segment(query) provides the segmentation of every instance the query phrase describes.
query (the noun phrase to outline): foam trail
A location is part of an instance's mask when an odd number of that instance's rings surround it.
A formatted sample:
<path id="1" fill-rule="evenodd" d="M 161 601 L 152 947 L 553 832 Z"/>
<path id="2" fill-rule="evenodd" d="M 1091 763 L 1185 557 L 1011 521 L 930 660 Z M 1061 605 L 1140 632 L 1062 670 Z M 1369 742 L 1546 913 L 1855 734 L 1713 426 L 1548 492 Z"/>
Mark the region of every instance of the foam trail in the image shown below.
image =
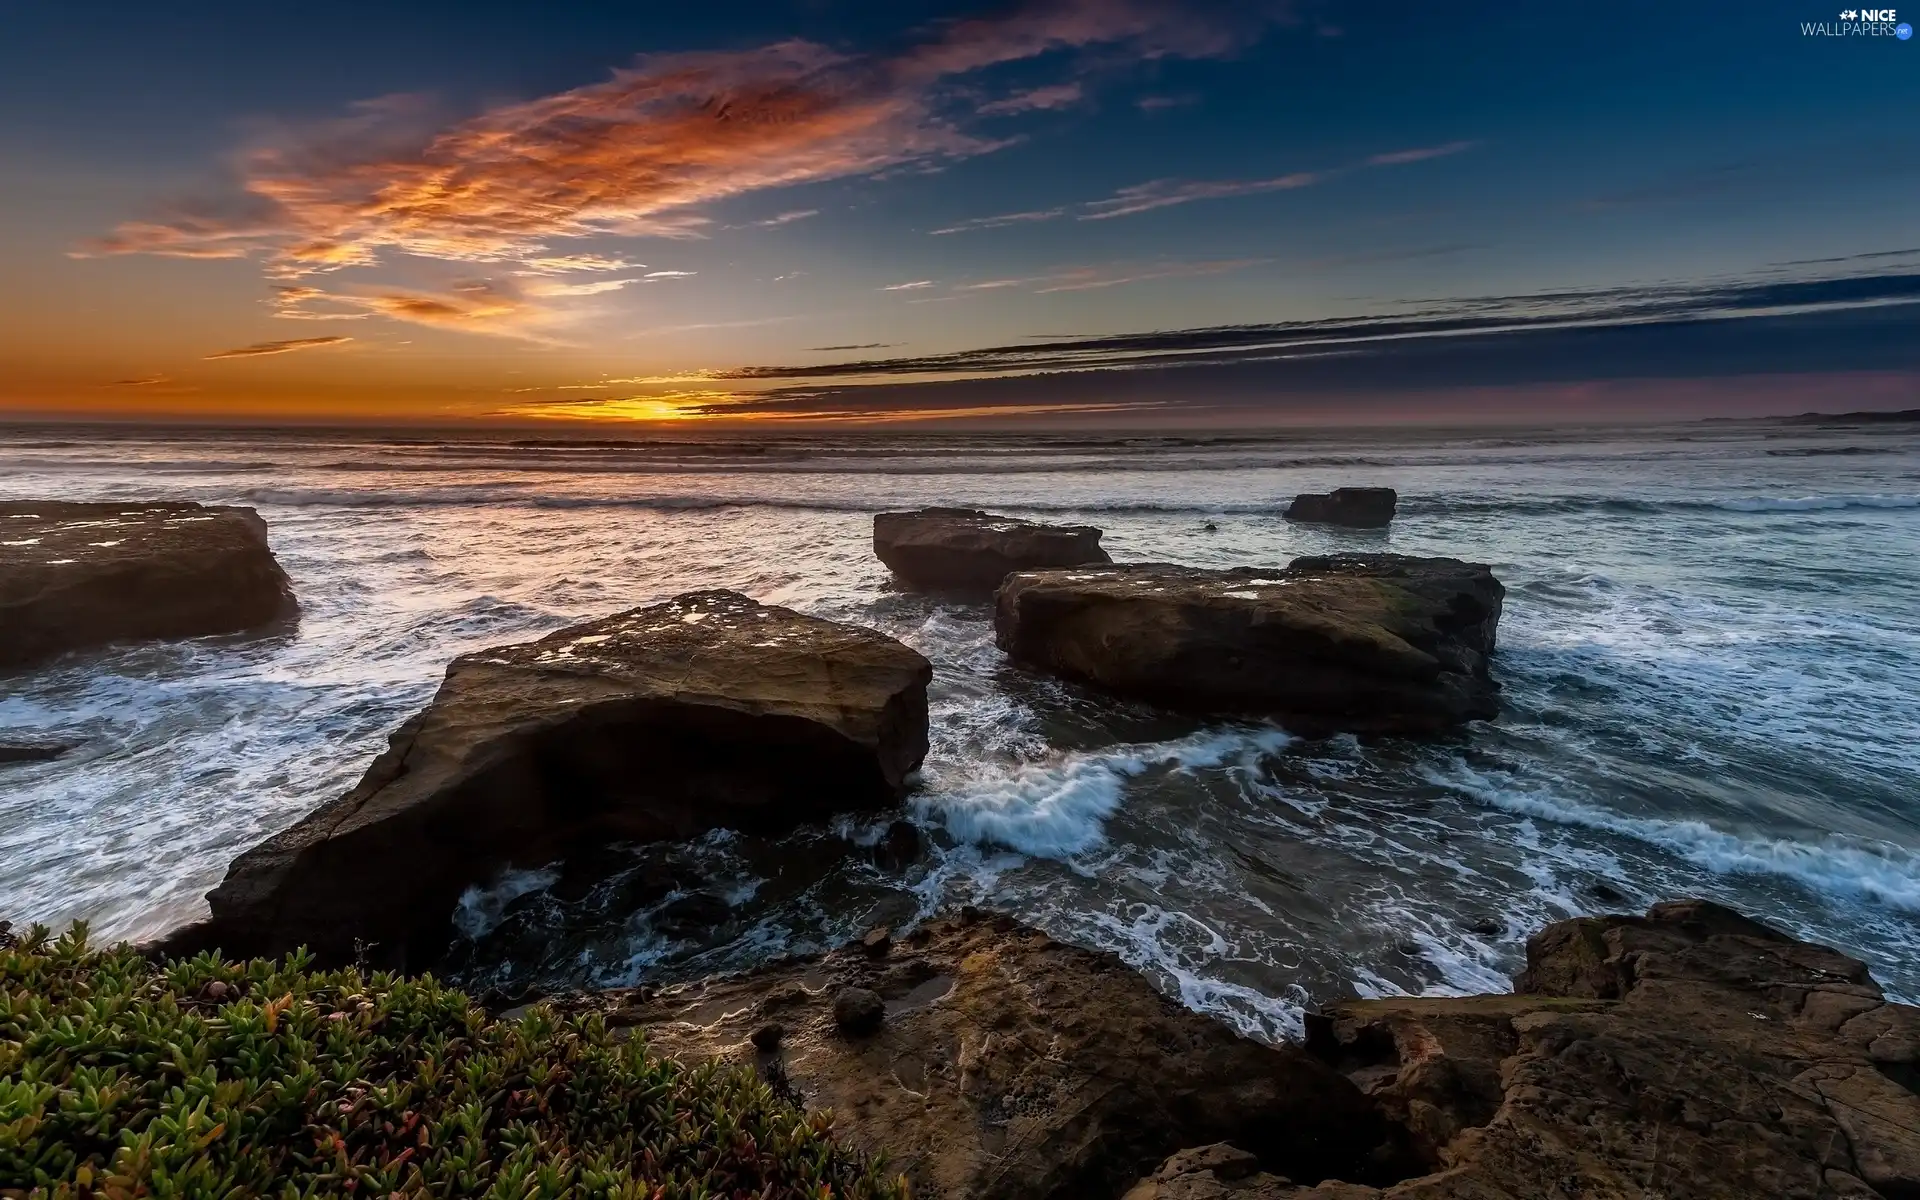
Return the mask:
<path id="1" fill-rule="evenodd" d="M 1834 837 L 1822 843 L 1743 837 L 1697 820 L 1668 820 L 1628 816 L 1559 797 L 1501 786 L 1464 763 L 1456 763 L 1451 773 L 1425 770 L 1428 779 L 1488 806 L 1525 817 L 1605 832 L 1663 849 L 1696 866 L 1718 874 L 1780 877 L 1827 895 L 1879 903 L 1905 913 L 1920 913 L 1920 854 L 1887 843 L 1867 844 Z"/>
<path id="2" fill-rule="evenodd" d="M 1710 502 L 1712 506 L 1729 511 L 1753 513 L 1772 512 L 1829 511 L 1857 508 L 1894 510 L 1920 507 L 1920 496 L 1909 494 L 1844 494 L 1824 496 L 1735 498 Z"/>
<path id="3" fill-rule="evenodd" d="M 1172 948 L 1181 940 L 1171 934 L 1177 926 L 1196 931 L 1205 939 L 1192 956 L 1203 963 L 1231 955 L 1232 947 L 1219 931 L 1186 914 L 1149 905 L 1123 919 L 1106 912 L 1091 914 L 1079 933 L 1098 948 L 1108 950 L 1135 968 L 1158 974 L 1171 981 L 1180 1002 L 1195 1011 L 1213 1015 L 1246 1036 L 1271 1042 L 1298 1042 L 1304 1038 L 1304 1010 L 1299 997 L 1278 998 L 1246 986 L 1209 977 Z"/>

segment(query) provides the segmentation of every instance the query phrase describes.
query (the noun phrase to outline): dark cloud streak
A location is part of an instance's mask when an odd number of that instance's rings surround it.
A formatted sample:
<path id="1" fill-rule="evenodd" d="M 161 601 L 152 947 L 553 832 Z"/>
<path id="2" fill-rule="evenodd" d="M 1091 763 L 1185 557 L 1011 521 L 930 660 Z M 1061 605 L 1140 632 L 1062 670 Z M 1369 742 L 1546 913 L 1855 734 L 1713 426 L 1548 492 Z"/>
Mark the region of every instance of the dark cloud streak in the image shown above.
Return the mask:
<path id="1" fill-rule="evenodd" d="M 822 364 L 743 367 L 717 372 L 715 378 L 734 380 L 922 378 L 1070 371 L 1106 371 L 1227 364 L 1286 356 L 1382 354 L 1403 341 L 1461 339 L 1476 336 L 1510 337 L 1526 332 L 1639 326 L 1657 322 L 1695 324 L 1795 309 L 1873 312 L 1877 306 L 1893 305 L 1913 320 L 1911 305 L 1920 302 L 1920 272 L 1791 281 L 1763 280 L 1694 286 L 1629 287 L 1472 298 L 1436 304 L 1405 314 L 1183 329 L 993 346 L 955 353 Z"/>

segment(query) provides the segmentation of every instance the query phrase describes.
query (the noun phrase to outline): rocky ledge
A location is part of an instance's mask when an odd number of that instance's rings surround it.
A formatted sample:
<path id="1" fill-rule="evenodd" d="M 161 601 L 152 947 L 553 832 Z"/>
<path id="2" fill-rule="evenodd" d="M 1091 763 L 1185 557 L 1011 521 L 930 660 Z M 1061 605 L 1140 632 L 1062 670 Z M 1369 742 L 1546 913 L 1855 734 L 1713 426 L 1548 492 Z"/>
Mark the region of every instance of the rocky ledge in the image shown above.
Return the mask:
<path id="1" fill-rule="evenodd" d="M 1488 672 L 1504 590 L 1486 566 L 1449 559 L 1378 554 L 1296 558 L 1285 570 L 1211 570 L 1160 564 L 1136 564 L 1016 574 L 997 593 L 996 641 L 1015 661 L 1146 701 L 1189 710 L 1271 714 L 1299 732 L 1430 733 L 1498 714 L 1498 691 Z"/>
<path id="2" fill-rule="evenodd" d="M 1887 1001 L 1862 964 L 1827 948 L 1797 941 L 1718 905 L 1696 900 L 1658 905 L 1647 914 L 1560 921 L 1533 937 L 1515 995 L 1343 1002 L 1310 1019 L 1306 1048 L 1254 1044 L 1163 999 L 1115 958 L 1068 947 L 1001 917 L 934 921 L 899 943 L 880 933 L 832 954 L 672 989 L 598 994 L 570 1001 L 644 1033 L 653 1049 L 681 1059 L 751 1062 L 771 1084 L 811 1107 L 833 1109 L 837 1134 L 868 1150 L 886 1150 L 925 1200 L 1041 1200 L 1126 1195 L 1131 1200 L 1806 1200 L 1920 1196 L 1920 1010 Z"/>
<path id="3" fill-rule="evenodd" d="M 992 593 L 1011 572 L 1109 563 L 1109 557 L 1099 544 L 1103 531 L 1093 527 L 1047 525 L 965 508 L 929 508 L 915 511 L 877 514 L 874 523 L 874 552 L 905 586 L 923 590 Z"/>
<path id="4" fill-rule="evenodd" d="M 1862 963 L 1832 949 L 1793 939 L 1723 906 L 1694 900 L 1656 905 L 1645 917 L 1613 916 L 1557 922 L 1534 936 L 1514 996 L 1357 1001 L 1335 1006 L 1313 1023 L 1311 1044 L 1378 1100 L 1437 1172 L 1378 1192 L 1364 1188 L 1270 1189 L 1275 1200 L 1531 1200 L 1536 1197 L 1813 1200 L 1828 1197 L 1909 1198 L 1920 1192 L 1920 1009 L 1889 1002 Z M 1233 1189 L 1160 1192 L 1165 1199 L 1235 1194 Z"/>
<path id="5" fill-rule="evenodd" d="M 297 611 L 288 578 L 271 553 L 265 524 L 253 509 L 181 503 L 102 504 L 29 501 L 0 503 L 0 669 L 27 667 L 64 653 L 125 641 L 185 638 L 248 631 L 291 616 Z"/>
<path id="6" fill-rule="evenodd" d="M 928 748 L 927 659 L 880 633 L 761 604 L 732 591 L 698 592 L 556 632 L 540 640 L 456 658 L 433 702 L 399 729 L 355 789 L 237 859 L 210 899 L 211 920 L 169 937 L 163 948 L 175 953 L 216 946 L 230 956 L 276 954 L 305 943 L 328 962 L 364 956 L 384 965 L 428 964 L 447 942 L 450 916 L 462 891 L 509 866 L 536 867 L 606 841 L 682 840 L 718 827 L 775 833 L 840 812 L 883 806 L 898 801 Z"/>
<path id="7" fill-rule="evenodd" d="M 1395 1128 L 1353 1082 L 1300 1049 L 1256 1044 L 1163 998 L 1116 958 L 1068 946 L 1003 918 L 968 915 L 930 923 L 897 943 L 880 934 L 828 955 L 660 992 L 605 993 L 576 1002 L 605 1010 L 609 1023 L 643 1030 L 651 1049 L 683 1061 L 719 1059 L 756 1064 L 765 1079 L 811 1108 L 832 1108 L 837 1134 L 865 1151 L 885 1151 L 894 1170 L 906 1172 L 919 1200 L 1022 1200 L 1114 1196 L 1160 1159 L 1181 1147 L 1225 1140 L 1260 1148 L 1265 1162 L 1301 1177 L 1392 1180 L 1406 1171 Z"/>
<path id="8" fill-rule="evenodd" d="M 1397 508 L 1397 493 L 1390 487 L 1343 487 L 1324 494 L 1306 493 L 1298 494 L 1283 515 L 1288 519 L 1303 522 L 1333 524 L 1359 528 L 1381 528 L 1390 524 Z"/>

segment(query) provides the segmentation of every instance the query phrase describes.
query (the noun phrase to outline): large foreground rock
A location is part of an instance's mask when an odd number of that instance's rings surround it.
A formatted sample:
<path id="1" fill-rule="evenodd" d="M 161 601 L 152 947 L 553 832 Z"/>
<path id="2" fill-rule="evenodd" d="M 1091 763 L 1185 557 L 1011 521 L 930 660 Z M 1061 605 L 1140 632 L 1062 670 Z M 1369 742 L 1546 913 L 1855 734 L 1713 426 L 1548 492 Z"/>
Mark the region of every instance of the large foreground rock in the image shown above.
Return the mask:
<path id="1" fill-rule="evenodd" d="M 277 953 L 305 943 L 327 959 L 353 958 L 358 943 L 377 943 L 374 962 L 426 962 L 446 944 L 449 917 L 462 890 L 508 866 L 537 867 L 582 846 L 688 838 L 719 826 L 766 833 L 899 799 L 927 749 L 929 663 L 915 651 L 877 632 L 759 604 L 737 592 L 699 592 L 557 632 L 537 641 L 456 658 L 432 704 L 402 726 L 356 788 L 234 861 L 224 882 L 210 894 L 211 921 L 170 939 L 169 950 L 217 945 L 230 955 Z"/>
<path id="2" fill-rule="evenodd" d="M 1283 515 L 1289 520 L 1340 525 L 1359 528 L 1377 528 L 1389 525 L 1396 511 L 1397 495 L 1393 488 L 1381 487 L 1342 487 L 1325 494 L 1306 493 L 1298 494 Z"/>
<path id="3" fill-rule="evenodd" d="M 643 992 L 588 997 L 583 1003 L 606 1010 L 611 1024 L 642 1028 L 653 1049 L 686 1061 L 721 1059 L 756 1064 L 765 1078 L 811 1107 L 833 1109 L 836 1134 L 869 1151 L 885 1150 L 894 1169 L 908 1174 L 919 1200 L 1025 1200 L 1114 1196 L 1165 1155 L 1185 1146 L 1228 1140 L 1256 1150 L 1268 1166 L 1311 1181 L 1334 1177 L 1389 1181 L 1405 1173 L 1393 1130 L 1353 1083 L 1297 1048 L 1261 1046 L 1163 998 L 1116 959 L 1064 945 L 1004 919 L 936 921 L 880 955 L 862 944 L 829 955 L 654 994 Z M 869 1013 L 876 1000 L 882 1011 L 877 1028 L 836 1018 Z"/>
<path id="4" fill-rule="evenodd" d="M 1429 733 L 1498 714 L 1498 692 L 1487 668 L 1505 590 L 1486 567 L 1457 560 L 1380 554 L 1299 558 L 1284 570 L 1209 570 L 1160 564 L 1126 564 L 1010 576 L 996 596 L 996 641 L 1015 661 L 1151 702 L 1192 710 L 1273 714 L 1300 732 Z"/>
<path id="5" fill-rule="evenodd" d="M 1616 916 L 1559 922 L 1533 937 L 1515 996 L 1357 1001 L 1334 1005 L 1313 1027 L 1312 1044 L 1376 1098 L 1434 1164 L 1435 1172 L 1385 1188 L 1290 1187 L 1255 1177 L 1208 1181 L 1198 1172 L 1140 1200 L 1242 1195 L 1249 1200 L 1760 1200 L 1870 1197 L 1903 1200 L 1920 1192 L 1920 1010 L 1887 1002 L 1863 964 L 1834 950 L 1793 939 L 1704 900 L 1656 905 L 1645 917 Z"/>
<path id="6" fill-rule="evenodd" d="M 1107 563 L 1111 560 L 1099 544 L 1103 531 L 1093 527 L 1046 525 L 964 508 L 931 508 L 914 511 L 877 514 L 874 523 L 874 553 L 908 586 L 925 590 L 992 593 L 1010 572 Z"/>
<path id="7" fill-rule="evenodd" d="M 156 502 L 105 504 L 27 501 L 0 503 L 0 669 L 29 666 L 66 652 L 133 640 L 185 638 L 252 630 L 292 615 L 296 608 L 288 578 L 270 551 L 265 523 L 251 508 Z"/>

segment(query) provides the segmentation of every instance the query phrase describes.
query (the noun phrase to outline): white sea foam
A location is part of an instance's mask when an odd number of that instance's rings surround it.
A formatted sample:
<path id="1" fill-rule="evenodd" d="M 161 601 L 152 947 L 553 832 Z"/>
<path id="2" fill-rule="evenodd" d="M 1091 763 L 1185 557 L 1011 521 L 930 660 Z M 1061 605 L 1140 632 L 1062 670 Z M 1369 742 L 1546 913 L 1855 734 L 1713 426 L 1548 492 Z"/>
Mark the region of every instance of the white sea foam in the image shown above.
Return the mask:
<path id="1" fill-rule="evenodd" d="M 1920 495 L 1906 494 L 1842 494 L 1790 497 L 1738 497 L 1709 502 L 1714 506 L 1728 511 L 1751 513 L 1843 510 L 1848 509 L 1909 509 L 1920 507 Z"/>
<path id="2" fill-rule="evenodd" d="M 1130 965 L 1171 981 L 1177 998 L 1189 1008 L 1218 1017 L 1247 1036 L 1269 1041 L 1297 1041 L 1304 1035 L 1304 994 L 1274 996 L 1247 985 L 1223 980 L 1213 973 L 1221 959 L 1233 956 L 1234 949 L 1222 932 L 1192 915 L 1154 906 L 1141 906 L 1121 917 L 1108 912 L 1094 912 L 1076 926 L 1083 940 L 1117 955 Z M 1188 942 L 1198 942 L 1186 953 L 1177 948 Z"/>
<path id="3" fill-rule="evenodd" d="M 1080 854 L 1102 843 L 1104 822 L 1121 804 L 1128 781 L 1157 768 L 1177 772 L 1234 765 L 1251 768 L 1260 755 L 1282 750 L 1291 738 L 1279 729 L 1235 727 L 1164 743 L 1122 746 L 1096 752 L 1059 753 L 1039 762 L 980 764 L 951 779 L 943 779 L 933 793 L 918 800 L 919 807 L 960 840 L 1003 845 L 1036 857 L 1061 859 Z"/>
<path id="4" fill-rule="evenodd" d="M 1504 785 L 1458 760 L 1447 771 L 1428 771 L 1429 778 L 1490 807 L 1531 819 L 1601 831 L 1665 850 L 1696 866 L 1718 874 L 1770 876 L 1793 881 L 1816 892 L 1849 900 L 1866 900 L 1908 913 L 1920 913 L 1920 855 L 1905 847 L 1832 837 L 1818 843 L 1737 834 L 1696 819 L 1665 819 L 1624 814 L 1543 790 Z"/>
<path id="5" fill-rule="evenodd" d="M 453 915 L 454 929 L 469 939 L 481 938 L 499 926 L 507 908 L 517 899 L 550 887 L 560 879 L 559 863 L 536 869 L 511 869 L 501 872 L 491 884 L 469 886 L 460 897 Z"/>

